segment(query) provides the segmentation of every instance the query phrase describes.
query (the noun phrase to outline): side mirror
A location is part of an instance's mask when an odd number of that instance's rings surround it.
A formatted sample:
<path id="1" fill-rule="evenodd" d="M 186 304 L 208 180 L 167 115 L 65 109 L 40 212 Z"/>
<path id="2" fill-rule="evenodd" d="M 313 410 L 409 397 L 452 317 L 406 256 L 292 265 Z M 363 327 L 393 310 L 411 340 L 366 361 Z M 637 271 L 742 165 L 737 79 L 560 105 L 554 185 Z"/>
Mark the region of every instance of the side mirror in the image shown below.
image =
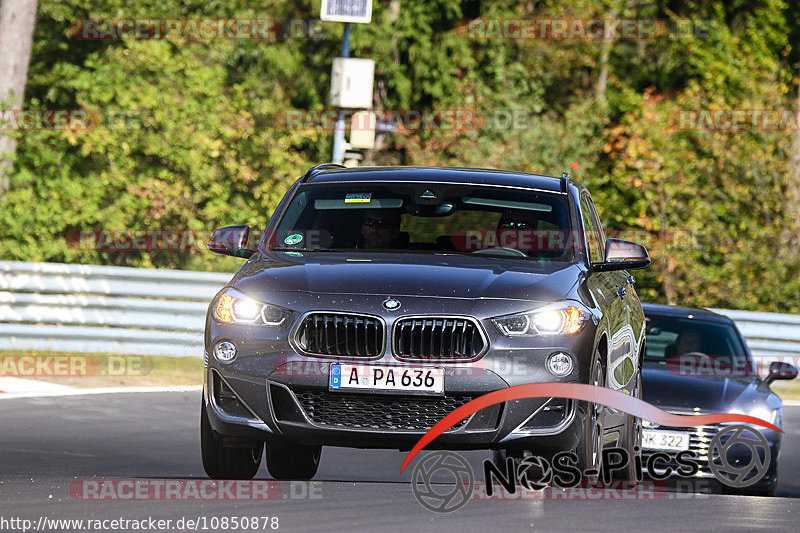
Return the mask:
<path id="1" fill-rule="evenodd" d="M 793 365 L 789 363 L 777 361 L 773 361 L 770 365 L 769 369 L 769 373 L 765 380 L 765 384 L 769 385 L 771 383 L 776 380 L 791 380 L 797 378 L 798 374 L 798 369 Z"/>
<path id="2" fill-rule="evenodd" d="M 592 262 L 592 269 L 599 272 L 620 270 L 637 269 L 645 268 L 649 266 L 651 262 L 650 257 L 645 247 L 640 244 L 623 240 L 610 238 L 606 240 L 605 255 L 607 261 L 601 262 Z"/>
<path id="3" fill-rule="evenodd" d="M 250 229 L 248 225 L 235 225 L 217 229 L 212 236 L 207 246 L 210 251 L 220 254 L 238 257 L 248 258 L 252 256 L 255 250 L 247 248 L 249 237 Z"/>

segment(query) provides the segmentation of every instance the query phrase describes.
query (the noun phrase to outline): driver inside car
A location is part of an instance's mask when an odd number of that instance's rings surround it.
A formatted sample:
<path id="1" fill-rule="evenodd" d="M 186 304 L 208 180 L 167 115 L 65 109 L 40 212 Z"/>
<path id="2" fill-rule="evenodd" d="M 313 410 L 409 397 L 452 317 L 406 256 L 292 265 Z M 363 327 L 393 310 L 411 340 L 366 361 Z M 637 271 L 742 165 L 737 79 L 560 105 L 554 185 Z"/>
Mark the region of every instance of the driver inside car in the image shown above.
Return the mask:
<path id="1" fill-rule="evenodd" d="M 396 209 L 370 209 L 365 211 L 361 229 L 361 235 L 363 240 L 364 248 L 371 249 L 386 249 L 401 248 L 404 234 L 400 232 L 401 218 L 401 212 Z"/>
<path id="2" fill-rule="evenodd" d="M 505 211 L 498 222 L 497 229 L 497 247 L 510 248 L 526 251 L 531 250 L 535 241 L 534 237 L 534 233 L 538 226 L 539 219 L 532 211 L 515 209 Z"/>
<path id="3" fill-rule="evenodd" d="M 684 355 L 694 353 L 704 353 L 704 350 L 702 346 L 703 342 L 702 338 L 698 332 L 689 328 L 688 330 L 683 331 L 675 342 L 667 347 L 666 352 L 667 357 Z"/>

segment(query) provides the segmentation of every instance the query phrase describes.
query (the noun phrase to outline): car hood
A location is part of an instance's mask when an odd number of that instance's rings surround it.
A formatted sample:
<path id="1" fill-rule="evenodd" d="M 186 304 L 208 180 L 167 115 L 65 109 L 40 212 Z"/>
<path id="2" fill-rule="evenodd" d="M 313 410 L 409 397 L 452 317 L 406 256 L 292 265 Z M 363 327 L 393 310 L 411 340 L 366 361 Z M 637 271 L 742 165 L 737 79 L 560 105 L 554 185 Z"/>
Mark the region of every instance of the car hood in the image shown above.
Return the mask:
<path id="1" fill-rule="evenodd" d="M 407 253 L 353 254 L 330 252 L 303 252 L 301 256 L 283 252 L 271 252 L 255 254 L 231 281 L 234 287 L 254 297 L 269 292 L 307 292 L 317 294 L 378 294 L 396 296 L 417 296 L 463 298 L 494 298 L 551 301 L 563 298 L 578 281 L 581 271 L 577 264 L 448 254 L 411 254 Z"/>
<path id="2" fill-rule="evenodd" d="M 706 413 L 726 413 L 735 408 L 747 412 L 750 408 L 774 403 L 775 395 L 768 390 L 764 391 L 758 389 L 759 380 L 754 377 L 747 378 L 682 376 L 670 371 L 663 364 L 645 362 L 642 369 L 643 400 L 664 410 L 673 412 L 688 411 L 698 411 Z"/>

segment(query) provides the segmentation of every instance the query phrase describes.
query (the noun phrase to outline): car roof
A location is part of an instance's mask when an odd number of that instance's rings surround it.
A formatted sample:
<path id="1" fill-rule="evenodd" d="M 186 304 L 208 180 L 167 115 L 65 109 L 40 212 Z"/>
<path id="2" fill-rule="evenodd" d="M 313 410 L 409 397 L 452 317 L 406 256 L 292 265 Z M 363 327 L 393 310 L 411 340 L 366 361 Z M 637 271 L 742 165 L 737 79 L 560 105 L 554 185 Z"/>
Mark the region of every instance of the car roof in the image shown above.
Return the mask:
<path id="1" fill-rule="evenodd" d="M 696 318 L 719 322 L 733 322 L 730 318 L 715 312 L 702 308 L 693 308 L 654 304 L 641 304 L 646 316 L 654 316 L 683 318 Z"/>
<path id="2" fill-rule="evenodd" d="M 330 166 L 326 168 L 312 169 L 305 182 L 310 183 L 367 182 L 376 181 L 464 183 L 482 185 L 517 187 L 561 193 L 561 178 L 527 173 L 486 169 L 445 167 L 373 167 L 339 168 Z"/>

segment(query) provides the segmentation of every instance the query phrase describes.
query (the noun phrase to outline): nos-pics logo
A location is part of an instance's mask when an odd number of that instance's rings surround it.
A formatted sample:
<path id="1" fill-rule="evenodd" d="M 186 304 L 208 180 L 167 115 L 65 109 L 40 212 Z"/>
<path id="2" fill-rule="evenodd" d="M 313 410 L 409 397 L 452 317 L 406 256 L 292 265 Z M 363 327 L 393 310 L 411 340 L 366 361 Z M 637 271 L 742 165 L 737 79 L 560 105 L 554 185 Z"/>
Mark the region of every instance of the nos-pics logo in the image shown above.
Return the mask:
<path id="1" fill-rule="evenodd" d="M 733 488 L 746 488 L 761 480 L 769 470 L 771 453 L 768 441 L 758 430 L 746 425 L 732 425 L 720 429 L 708 445 L 708 467 L 718 481 Z M 471 499 L 475 486 L 475 477 L 471 466 L 461 455 L 450 451 L 435 451 L 419 459 L 412 472 L 412 492 L 421 505 L 432 512 L 449 513 L 462 507 Z M 508 460 L 505 474 L 490 460 L 483 462 L 487 494 L 492 490 L 493 479 L 498 481 L 508 491 L 513 493 L 517 485 L 529 490 L 541 490 L 549 486 L 560 488 L 574 488 L 586 479 L 578 469 L 568 463 L 577 463 L 577 456 L 570 452 L 560 452 L 552 464 L 546 458 L 535 456 L 516 462 Z M 664 480 L 665 474 L 691 478 L 699 471 L 701 462 L 694 451 L 683 451 L 680 463 L 688 468 L 670 468 L 668 474 L 653 460 L 643 465 L 639 457 L 633 458 L 636 462 L 637 480 L 642 481 L 642 466 L 655 478 Z M 600 479 L 610 480 L 612 470 L 626 469 L 629 458 L 623 448 L 604 449 Z"/>

